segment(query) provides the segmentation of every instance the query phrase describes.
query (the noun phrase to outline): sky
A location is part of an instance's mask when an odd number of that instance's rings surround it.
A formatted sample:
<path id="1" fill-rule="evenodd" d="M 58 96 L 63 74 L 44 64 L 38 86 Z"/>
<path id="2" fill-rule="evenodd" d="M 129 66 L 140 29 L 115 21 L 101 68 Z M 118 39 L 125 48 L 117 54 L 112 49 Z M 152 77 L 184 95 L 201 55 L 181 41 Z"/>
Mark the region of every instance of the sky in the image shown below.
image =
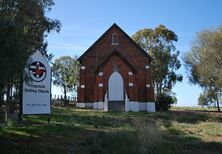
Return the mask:
<path id="1" fill-rule="evenodd" d="M 48 52 L 54 54 L 54 60 L 62 56 L 79 56 L 85 52 L 113 23 L 117 24 L 130 36 L 142 28 L 154 28 L 161 24 L 165 25 L 169 29 L 175 32 L 178 37 L 178 42 L 175 43 L 176 48 L 180 51 L 180 60 L 182 55 L 190 50 L 192 43 L 195 39 L 198 32 L 205 29 L 214 29 L 222 25 L 222 1 L 220 0 L 140 0 L 54 0 L 55 4 L 52 8 L 51 12 L 46 13 L 49 18 L 61 20 L 60 21 L 62 25 L 60 33 L 51 32 L 46 39 L 48 42 Z M 178 99 L 177 106 L 197 106 L 198 99 L 199 95 L 202 91 L 200 87 L 190 84 L 184 66 L 176 73 L 182 74 L 184 78 L 182 83 L 177 83 L 173 89 Z M 52 88 L 52 94 L 62 94 L 61 89 L 54 86 Z"/>

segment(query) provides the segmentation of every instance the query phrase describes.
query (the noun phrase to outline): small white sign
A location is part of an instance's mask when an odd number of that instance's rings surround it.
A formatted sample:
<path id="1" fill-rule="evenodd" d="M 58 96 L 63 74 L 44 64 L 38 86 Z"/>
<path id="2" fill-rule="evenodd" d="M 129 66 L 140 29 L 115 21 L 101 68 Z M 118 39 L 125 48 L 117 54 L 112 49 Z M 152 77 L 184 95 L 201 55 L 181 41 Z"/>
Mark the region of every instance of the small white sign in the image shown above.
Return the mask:
<path id="1" fill-rule="evenodd" d="M 51 100 L 50 96 L 51 94 L 51 67 L 43 56 L 39 51 L 36 51 L 29 59 L 28 61 L 29 65 L 25 70 L 25 71 L 29 77 L 29 80 L 23 82 L 23 114 L 50 114 L 51 112 L 51 108 L 50 104 Z"/>

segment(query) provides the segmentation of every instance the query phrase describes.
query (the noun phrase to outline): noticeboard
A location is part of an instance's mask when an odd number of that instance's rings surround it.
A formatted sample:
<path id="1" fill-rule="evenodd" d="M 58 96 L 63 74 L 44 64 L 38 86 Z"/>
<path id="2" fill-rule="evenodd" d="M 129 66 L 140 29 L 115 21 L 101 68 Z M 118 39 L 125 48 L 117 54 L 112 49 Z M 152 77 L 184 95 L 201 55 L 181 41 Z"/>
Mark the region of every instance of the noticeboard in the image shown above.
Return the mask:
<path id="1" fill-rule="evenodd" d="M 51 104 L 50 106 L 51 98 L 51 67 L 43 56 L 39 51 L 37 51 L 29 58 L 28 63 L 28 67 L 25 68 L 25 72 L 28 77 L 28 80 L 23 81 L 23 103 L 22 107 L 23 114 L 50 114 L 51 112 Z"/>

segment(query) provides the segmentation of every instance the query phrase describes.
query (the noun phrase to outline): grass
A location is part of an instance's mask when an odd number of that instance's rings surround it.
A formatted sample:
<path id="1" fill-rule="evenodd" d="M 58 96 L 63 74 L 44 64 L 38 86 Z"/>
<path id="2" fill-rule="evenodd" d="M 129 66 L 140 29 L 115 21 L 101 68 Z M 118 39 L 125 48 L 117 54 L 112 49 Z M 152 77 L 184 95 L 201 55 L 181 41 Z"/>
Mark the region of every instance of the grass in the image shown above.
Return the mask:
<path id="1" fill-rule="evenodd" d="M 198 111 L 213 112 L 218 111 L 218 108 L 214 106 L 209 108 L 210 107 L 199 107 L 201 106 L 193 107 L 182 107 L 174 106 L 169 110 L 174 110 L 179 111 L 177 110 L 182 111 Z M 220 107 L 221 112 L 222 111 L 222 107 Z"/>
<path id="2" fill-rule="evenodd" d="M 218 154 L 222 152 L 222 114 L 215 112 L 208 112 L 200 110 L 196 110 L 180 108 L 173 108 L 170 112 L 154 113 L 148 113 L 142 112 L 138 113 L 110 112 L 105 112 L 89 110 L 85 110 L 68 108 L 54 107 L 52 117 L 50 124 L 47 124 L 47 116 L 24 116 L 24 122 L 19 124 L 15 121 L 9 121 L 8 124 L 0 125 L 0 153 L 4 154 L 5 153 L 39 153 L 52 154 L 71 153 L 95 154 L 104 153 L 130 154 L 137 153 L 162 153 L 166 154 L 177 153 L 207 153 Z"/>

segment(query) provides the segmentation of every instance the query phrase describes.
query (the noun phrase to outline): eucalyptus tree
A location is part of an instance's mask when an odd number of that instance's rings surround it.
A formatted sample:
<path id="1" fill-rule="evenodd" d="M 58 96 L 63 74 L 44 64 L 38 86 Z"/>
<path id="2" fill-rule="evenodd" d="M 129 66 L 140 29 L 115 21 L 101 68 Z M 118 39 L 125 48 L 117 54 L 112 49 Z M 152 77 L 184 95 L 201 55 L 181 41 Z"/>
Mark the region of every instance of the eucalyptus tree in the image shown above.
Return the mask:
<path id="1" fill-rule="evenodd" d="M 207 92 L 207 97 L 212 100 L 216 102 L 218 110 L 219 112 L 220 110 L 220 103 L 219 101 L 222 94 L 222 27 L 220 27 L 214 30 L 204 30 L 198 33 L 196 39 L 193 43 L 191 47 L 191 50 L 185 54 L 183 59 L 188 73 L 189 78 L 191 82 L 191 83 L 196 84 L 203 88 L 203 90 Z"/>
<path id="2" fill-rule="evenodd" d="M 56 86 L 61 87 L 61 89 L 64 94 L 64 106 L 67 106 L 67 92 L 70 92 L 74 90 L 77 90 L 77 86 L 79 81 L 79 64 L 77 60 L 77 56 L 76 56 L 73 58 L 69 56 L 62 56 L 54 61 L 52 69 L 53 83 Z"/>
<path id="3" fill-rule="evenodd" d="M 150 54 L 152 58 L 151 65 L 152 74 L 154 85 L 156 89 L 157 94 L 156 98 L 159 98 L 160 96 L 167 95 L 172 92 L 171 91 L 172 87 L 176 84 L 177 81 L 182 81 L 183 78 L 181 74 L 177 74 L 176 71 L 181 67 L 181 63 L 178 58 L 180 52 L 177 50 L 174 44 L 178 39 L 177 35 L 172 31 L 168 29 L 163 25 L 160 25 L 154 29 L 142 29 L 135 33 L 132 37 L 133 40 L 142 48 Z M 162 107 L 160 108 L 164 108 L 166 107 Z M 159 103 L 162 104 L 164 103 Z"/>
<path id="4" fill-rule="evenodd" d="M 1 50 L 0 55 L 1 59 L 0 64 L 0 69 L 5 71 L 1 72 L 0 81 L 0 93 L 2 94 L 6 85 L 8 81 L 17 80 L 21 75 L 24 69 L 27 60 L 31 54 L 37 50 L 40 50 L 46 57 L 50 58 L 51 54 L 47 54 L 47 43 L 45 39 L 49 33 L 53 30 L 59 32 L 61 24 L 58 20 L 54 20 L 47 17 L 46 13 L 51 10 L 51 8 L 54 4 L 53 0 L 1 0 L 0 3 L 0 48 Z"/>

